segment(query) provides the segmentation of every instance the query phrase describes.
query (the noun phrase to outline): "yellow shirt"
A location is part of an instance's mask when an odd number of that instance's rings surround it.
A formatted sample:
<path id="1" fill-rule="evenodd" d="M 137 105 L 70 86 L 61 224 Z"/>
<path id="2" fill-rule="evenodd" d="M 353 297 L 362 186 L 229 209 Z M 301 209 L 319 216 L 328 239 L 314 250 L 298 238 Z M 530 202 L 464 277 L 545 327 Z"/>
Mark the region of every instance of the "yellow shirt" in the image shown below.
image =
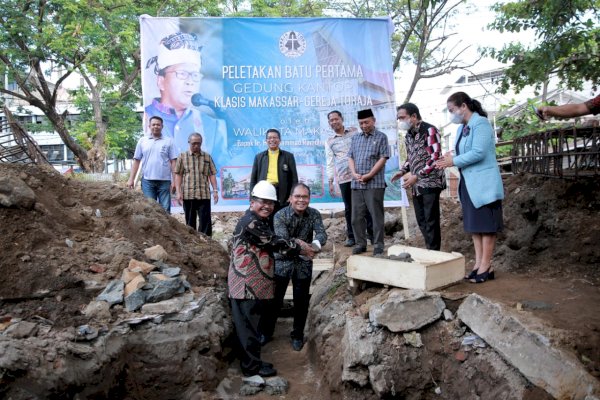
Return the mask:
<path id="1" fill-rule="evenodd" d="M 268 150 L 268 168 L 266 180 L 270 183 L 276 185 L 278 184 L 278 165 L 279 149 L 275 151 Z"/>

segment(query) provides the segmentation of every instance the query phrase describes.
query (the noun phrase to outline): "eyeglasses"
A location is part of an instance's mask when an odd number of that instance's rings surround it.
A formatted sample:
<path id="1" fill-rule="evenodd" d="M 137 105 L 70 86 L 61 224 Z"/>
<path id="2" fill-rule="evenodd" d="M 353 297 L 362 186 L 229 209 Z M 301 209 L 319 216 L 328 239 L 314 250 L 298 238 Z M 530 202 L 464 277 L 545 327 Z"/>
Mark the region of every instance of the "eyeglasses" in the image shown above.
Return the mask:
<path id="1" fill-rule="evenodd" d="M 192 81 L 197 82 L 198 82 L 202 79 L 203 75 L 199 72 L 195 71 L 189 72 L 191 71 L 180 70 L 176 70 L 174 71 L 169 71 L 165 72 L 165 74 L 170 73 L 175 73 L 176 78 L 180 80 L 184 80 L 184 81 L 191 77 Z"/>
<path id="2" fill-rule="evenodd" d="M 280 140 L 278 136 L 271 136 L 266 138 L 267 141 L 276 140 Z"/>
<path id="3" fill-rule="evenodd" d="M 200 146 L 202 142 L 189 142 L 190 145 L 194 146 L 198 145 L 196 146 Z"/>
<path id="4" fill-rule="evenodd" d="M 264 206 L 274 206 L 274 204 L 275 204 L 273 200 L 268 200 L 257 198 L 256 198 L 253 200 Z"/>
<path id="5" fill-rule="evenodd" d="M 292 196 L 294 199 L 303 200 L 308 200 L 309 198 L 309 196 L 307 195 L 294 195 Z"/>

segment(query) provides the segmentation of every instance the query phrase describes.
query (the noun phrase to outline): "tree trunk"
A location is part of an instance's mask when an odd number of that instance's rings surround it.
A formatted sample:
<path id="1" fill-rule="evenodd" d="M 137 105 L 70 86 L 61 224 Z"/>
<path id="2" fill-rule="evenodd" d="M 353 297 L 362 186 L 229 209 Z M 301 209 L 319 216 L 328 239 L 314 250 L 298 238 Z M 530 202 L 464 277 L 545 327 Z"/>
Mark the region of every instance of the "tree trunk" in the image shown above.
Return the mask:
<path id="1" fill-rule="evenodd" d="M 55 108 L 50 107 L 48 108 L 40 108 L 45 114 L 52 124 L 54 128 L 68 148 L 73 152 L 77 162 L 82 169 L 87 172 L 93 171 L 91 166 L 87 151 L 78 143 L 73 139 L 65 125 L 65 115 L 57 113 Z"/>

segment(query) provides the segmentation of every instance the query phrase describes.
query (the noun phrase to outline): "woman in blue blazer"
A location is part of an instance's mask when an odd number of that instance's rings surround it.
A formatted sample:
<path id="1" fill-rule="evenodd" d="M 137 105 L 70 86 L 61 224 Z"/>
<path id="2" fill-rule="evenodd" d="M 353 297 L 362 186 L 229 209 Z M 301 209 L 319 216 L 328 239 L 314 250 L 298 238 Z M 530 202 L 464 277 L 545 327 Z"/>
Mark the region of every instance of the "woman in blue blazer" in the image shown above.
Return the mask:
<path id="1" fill-rule="evenodd" d="M 459 196 L 463 212 L 463 221 L 465 231 L 472 234 L 475 251 L 475 264 L 470 274 L 464 277 L 474 283 L 480 283 L 490 279 L 494 279 L 494 272 L 491 261 L 496 241 L 497 233 L 503 229 L 502 210 L 502 200 L 504 196 L 502 181 L 496 159 L 494 131 L 487 118 L 487 113 L 483 110 L 479 101 L 472 99 L 464 92 L 458 92 L 451 95 L 447 101 L 447 107 L 452 116 L 452 122 L 460 124 L 455 141 L 454 155 L 452 151 L 447 153 L 435 164 L 439 168 L 444 168 L 452 166 L 458 167 L 460 173 Z"/>

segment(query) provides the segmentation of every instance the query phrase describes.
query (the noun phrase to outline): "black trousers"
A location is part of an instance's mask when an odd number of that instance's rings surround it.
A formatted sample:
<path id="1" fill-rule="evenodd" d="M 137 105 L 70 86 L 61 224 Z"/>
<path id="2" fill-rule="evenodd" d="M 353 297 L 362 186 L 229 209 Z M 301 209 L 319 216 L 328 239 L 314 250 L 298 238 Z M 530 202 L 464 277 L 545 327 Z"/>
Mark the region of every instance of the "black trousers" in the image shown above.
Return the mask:
<path id="1" fill-rule="evenodd" d="M 414 204 L 416 218 L 420 229 L 423 235 L 427 249 L 440 251 L 441 245 L 440 210 L 439 203 L 441 191 L 432 191 L 434 192 L 422 194 L 417 196 L 413 196 L 413 206 Z"/>
<path id="2" fill-rule="evenodd" d="M 339 184 L 340 191 L 345 208 L 344 212 L 346 222 L 347 238 L 354 240 L 355 236 L 353 232 L 351 219 L 352 217 L 352 207 L 351 182 Z M 368 210 L 365 217 L 366 223 L 367 235 L 372 242 L 373 240 L 373 223 L 372 218 Z"/>
<path id="3" fill-rule="evenodd" d="M 234 299 L 230 299 L 233 321 L 239 343 L 239 348 L 238 355 L 242 372 L 249 373 L 257 373 L 262 364 L 261 357 L 261 346 L 259 340 L 259 334 L 258 327 L 265 305 L 266 300 Z"/>
<path id="4" fill-rule="evenodd" d="M 186 224 L 196 230 L 209 236 L 212 236 L 211 205 L 211 199 L 191 199 L 187 200 L 183 199 L 183 206 Z M 197 229 L 197 219 L 199 219 L 199 225 Z"/>
<path id="5" fill-rule="evenodd" d="M 294 339 L 304 340 L 304 328 L 306 323 L 309 305 L 310 297 L 309 291 L 311 282 L 311 277 L 303 279 L 298 279 L 294 273 L 291 278 L 293 291 L 293 327 L 290 337 Z M 269 337 L 273 336 L 277 318 L 281 309 L 287 288 L 291 277 L 286 277 L 275 275 L 275 297 L 268 306 L 268 311 L 265 312 L 261 321 L 260 331 L 265 336 Z"/>

